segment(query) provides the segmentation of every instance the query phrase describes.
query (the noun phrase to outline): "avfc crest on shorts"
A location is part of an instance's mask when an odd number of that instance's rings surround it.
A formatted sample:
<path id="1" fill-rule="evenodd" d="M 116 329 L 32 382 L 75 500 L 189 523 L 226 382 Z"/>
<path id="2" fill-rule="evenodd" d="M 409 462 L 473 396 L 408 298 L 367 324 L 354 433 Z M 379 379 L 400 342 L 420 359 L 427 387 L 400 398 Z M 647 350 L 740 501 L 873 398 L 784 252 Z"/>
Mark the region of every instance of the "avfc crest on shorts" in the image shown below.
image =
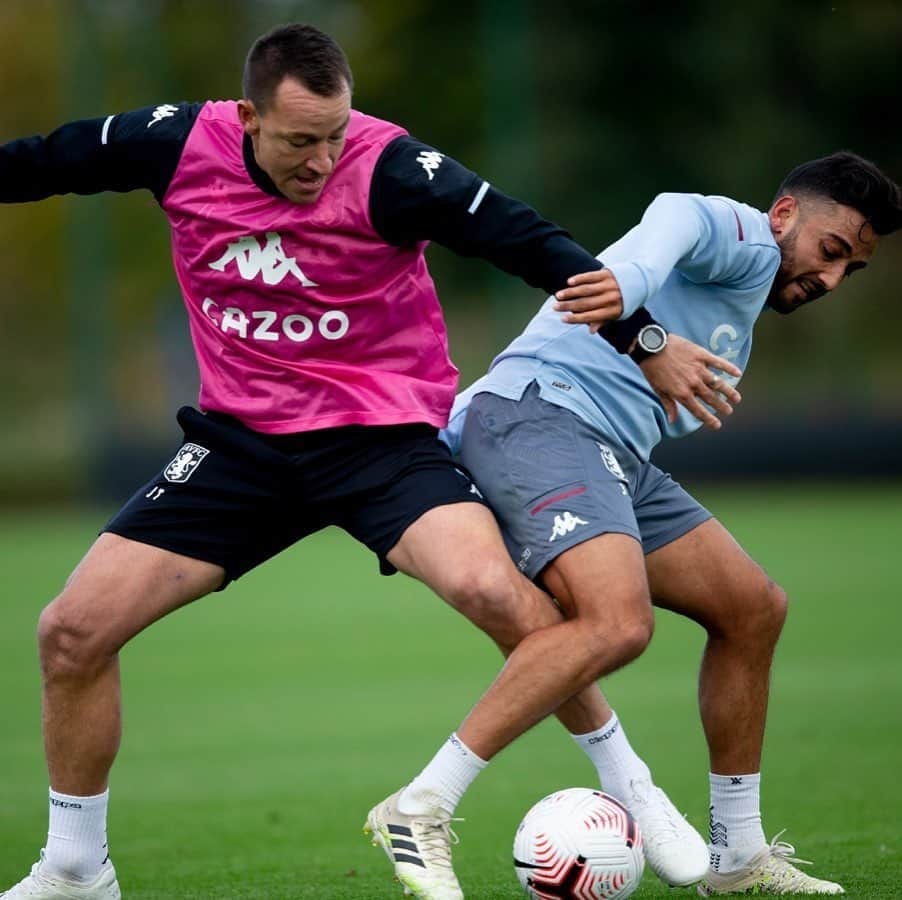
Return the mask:
<path id="1" fill-rule="evenodd" d="M 174 483 L 185 482 L 208 454 L 209 450 L 193 443 L 185 443 L 164 471 L 164 476 L 167 481 Z"/>
<path id="2" fill-rule="evenodd" d="M 627 481 L 626 477 L 612 450 L 608 447 L 598 442 L 596 442 L 600 452 L 602 460 L 605 466 L 612 475 L 619 480 L 623 481 Z"/>

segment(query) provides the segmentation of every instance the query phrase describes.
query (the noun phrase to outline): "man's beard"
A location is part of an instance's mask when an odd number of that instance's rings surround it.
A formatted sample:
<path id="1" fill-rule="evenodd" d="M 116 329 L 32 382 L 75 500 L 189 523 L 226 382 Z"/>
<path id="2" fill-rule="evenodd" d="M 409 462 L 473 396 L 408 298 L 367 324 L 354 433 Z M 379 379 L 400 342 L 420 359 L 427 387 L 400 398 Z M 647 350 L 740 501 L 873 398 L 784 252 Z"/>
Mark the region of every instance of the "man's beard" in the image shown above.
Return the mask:
<path id="1" fill-rule="evenodd" d="M 773 284 L 767 298 L 767 305 L 780 314 L 787 315 L 795 311 L 800 304 L 795 304 L 790 301 L 779 296 L 780 292 L 793 280 L 792 272 L 795 268 L 797 235 L 795 230 L 783 239 L 779 246 L 781 254 L 781 262 Z"/>

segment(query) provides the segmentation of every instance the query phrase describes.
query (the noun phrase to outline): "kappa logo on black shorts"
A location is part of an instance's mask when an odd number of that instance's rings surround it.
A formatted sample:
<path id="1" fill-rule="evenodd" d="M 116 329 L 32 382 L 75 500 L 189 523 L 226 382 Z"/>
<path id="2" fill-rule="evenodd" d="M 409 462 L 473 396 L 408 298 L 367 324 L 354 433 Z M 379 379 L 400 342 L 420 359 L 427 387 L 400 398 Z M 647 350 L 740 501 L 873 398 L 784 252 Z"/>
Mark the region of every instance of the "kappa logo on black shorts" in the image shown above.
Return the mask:
<path id="1" fill-rule="evenodd" d="M 167 481 L 175 483 L 185 482 L 208 454 L 209 450 L 193 443 L 186 443 L 179 451 L 175 457 L 164 470 L 164 476 Z"/>

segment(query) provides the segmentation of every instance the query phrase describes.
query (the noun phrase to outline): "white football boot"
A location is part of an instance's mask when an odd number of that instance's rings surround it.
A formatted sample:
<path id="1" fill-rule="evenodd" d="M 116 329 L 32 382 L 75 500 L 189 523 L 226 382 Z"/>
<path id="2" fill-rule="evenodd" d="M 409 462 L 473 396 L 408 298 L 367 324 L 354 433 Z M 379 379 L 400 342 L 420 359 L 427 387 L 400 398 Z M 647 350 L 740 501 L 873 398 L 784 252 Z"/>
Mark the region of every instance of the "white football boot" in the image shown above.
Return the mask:
<path id="1" fill-rule="evenodd" d="M 824 895 L 838 895 L 846 893 L 838 883 L 811 877 L 797 868 L 791 863 L 811 864 L 810 861 L 795 858 L 795 847 L 785 842 L 779 841 L 782 831 L 773 838 L 770 844 L 738 870 L 727 872 L 708 871 L 704 881 L 698 886 L 698 894 L 704 897 L 731 894 L 777 895 L 790 894 Z"/>
<path id="2" fill-rule="evenodd" d="M 29 875 L 7 891 L 0 893 L 1 900 L 121 900 L 121 894 L 113 864 L 108 862 L 104 865 L 96 879 L 89 883 L 74 883 L 63 879 L 46 871 L 43 850 L 40 860 L 34 864 Z"/>
<path id="3" fill-rule="evenodd" d="M 452 818 L 444 812 L 435 815 L 409 816 L 398 811 L 399 791 L 372 809 L 364 826 L 364 833 L 372 835 L 373 846 L 381 846 L 393 864 L 397 880 L 404 886 L 404 893 L 425 900 L 463 900 L 464 895 L 451 865 L 451 845 L 459 842 L 450 825 Z"/>
<path id="4" fill-rule="evenodd" d="M 624 804 L 638 823 L 641 831 L 646 862 L 659 879 L 671 887 L 691 885 L 701 880 L 708 873 L 709 857 L 707 845 L 704 839 L 678 811 L 663 790 L 643 778 L 630 781 L 630 796 L 623 800 Z"/>

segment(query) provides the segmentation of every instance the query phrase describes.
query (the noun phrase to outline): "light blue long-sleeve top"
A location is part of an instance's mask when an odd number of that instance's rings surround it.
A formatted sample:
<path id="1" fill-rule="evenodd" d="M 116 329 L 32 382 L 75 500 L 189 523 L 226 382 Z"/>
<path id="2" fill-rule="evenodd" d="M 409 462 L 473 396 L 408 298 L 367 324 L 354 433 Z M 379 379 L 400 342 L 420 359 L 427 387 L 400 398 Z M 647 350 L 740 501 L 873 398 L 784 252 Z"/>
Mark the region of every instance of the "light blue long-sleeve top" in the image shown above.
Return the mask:
<path id="1" fill-rule="evenodd" d="M 765 213 L 726 197 L 668 193 L 657 196 L 647 209 L 640 223 L 598 255 L 618 281 L 624 304 L 623 319 L 643 305 L 667 330 L 703 346 L 744 370 L 750 354 L 754 323 L 760 315 L 782 259 Z M 517 400 L 534 379 L 539 385 L 541 398 L 570 410 L 620 442 L 644 462 L 662 437 L 684 437 L 702 424 L 681 406 L 676 423 L 668 423 L 665 409 L 636 363 L 582 325 L 564 324 L 551 296 L 519 337 L 496 357 L 487 373 L 456 398 L 448 428 L 441 435 L 456 453 L 467 407 L 473 395 L 484 391 Z"/>

